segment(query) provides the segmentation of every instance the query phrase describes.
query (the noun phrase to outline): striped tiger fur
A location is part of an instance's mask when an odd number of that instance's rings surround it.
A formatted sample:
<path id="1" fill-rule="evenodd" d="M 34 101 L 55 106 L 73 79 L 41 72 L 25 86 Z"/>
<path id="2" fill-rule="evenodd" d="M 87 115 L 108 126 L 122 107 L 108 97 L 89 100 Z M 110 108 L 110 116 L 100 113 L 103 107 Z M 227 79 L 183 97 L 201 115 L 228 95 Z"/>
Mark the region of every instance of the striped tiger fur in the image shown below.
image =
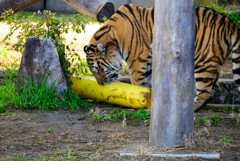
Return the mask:
<path id="1" fill-rule="evenodd" d="M 131 83 L 137 85 L 151 87 L 151 83 L 152 71 L 151 67 L 152 63 L 152 53 L 150 45 L 151 45 L 153 38 L 152 29 L 153 31 L 154 17 L 154 8 L 143 8 L 128 4 L 130 5 L 121 6 L 116 12 L 92 37 L 88 45 L 84 47 L 84 49 L 89 67 L 99 84 L 108 84 L 118 78 L 118 72 L 122 66 L 122 59 L 125 60 L 129 68 Z M 196 82 L 195 111 L 201 107 L 210 96 L 214 85 L 218 78 L 220 69 L 227 57 L 232 53 L 232 68 L 235 82 L 238 86 L 238 90 L 240 91 L 240 28 L 231 20 L 227 17 L 219 13 L 212 9 L 203 7 L 196 6 L 195 57 L 195 76 Z"/>

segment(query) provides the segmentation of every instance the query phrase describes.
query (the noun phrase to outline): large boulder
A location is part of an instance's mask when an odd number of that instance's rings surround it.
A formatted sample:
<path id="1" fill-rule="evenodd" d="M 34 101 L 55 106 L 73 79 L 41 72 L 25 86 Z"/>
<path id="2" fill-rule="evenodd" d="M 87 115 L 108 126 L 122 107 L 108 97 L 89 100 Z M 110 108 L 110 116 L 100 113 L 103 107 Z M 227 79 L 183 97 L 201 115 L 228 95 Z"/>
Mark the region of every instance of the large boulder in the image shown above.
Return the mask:
<path id="1" fill-rule="evenodd" d="M 56 48 L 52 41 L 46 38 L 42 39 L 39 39 L 35 37 L 29 37 L 27 40 L 23 54 L 20 66 L 19 73 L 17 78 L 18 82 L 18 87 L 22 86 L 23 84 L 27 86 L 29 85 L 29 81 L 30 79 L 34 81 L 35 82 L 40 82 L 40 80 L 44 80 L 47 79 L 46 87 L 50 87 L 54 82 L 55 84 L 55 91 L 60 94 L 62 94 L 66 93 L 67 89 L 67 80 L 62 67 L 59 60 L 59 56 L 57 52 Z"/>

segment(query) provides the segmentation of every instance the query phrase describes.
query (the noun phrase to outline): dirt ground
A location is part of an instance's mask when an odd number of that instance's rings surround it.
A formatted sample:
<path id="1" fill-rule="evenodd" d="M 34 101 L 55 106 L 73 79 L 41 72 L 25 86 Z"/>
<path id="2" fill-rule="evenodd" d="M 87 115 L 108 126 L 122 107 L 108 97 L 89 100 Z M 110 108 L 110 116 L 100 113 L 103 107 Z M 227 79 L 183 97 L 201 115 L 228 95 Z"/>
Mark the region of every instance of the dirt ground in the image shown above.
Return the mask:
<path id="1" fill-rule="evenodd" d="M 0 160 L 2 161 L 27 159 L 32 160 L 44 159 L 49 160 L 53 159 L 58 160 L 160 160 L 160 158 L 146 156 L 141 154 L 148 153 L 199 153 L 220 153 L 222 160 L 240 160 L 240 123 L 239 116 L 235 113 L 219 112 L 215 112 L 203 110 L 196 113 L 195 118 L 196 132 L 194 137 L 186 145 L 173 148 L 166 150 L 148 145 L 149 132 L 149 128 L 144 121 L 140 121 L 139 124 L 132 124 L 130 120 L 124 121 L 128 125 L 123 127 L 123 120 L 99 122 L 94 119 L 90 109 L 80 110 L 82 111 L 59 110 L 55 111 L 33 110 L 23 110 L 10 109 L 10 113 L 0 115 Z M 213 123 L 199 124 L 200 117 L 210 117 L 215 115 L 219 116 L 224 120 L 219 123 Z M 94 103 L 91 109 L 99 108 L 101 113 L 108 113 L 114 108 L 104 104 Z M 120 157 L 120 153 L 137 153 L 142 155 L 133 157 Z M 180 160 L 204 160 L 200 158 L 192 157 L 194 158 L 185 158 Z M 172 159 L 163 159 L 166 160 L 174 160 Z"/>

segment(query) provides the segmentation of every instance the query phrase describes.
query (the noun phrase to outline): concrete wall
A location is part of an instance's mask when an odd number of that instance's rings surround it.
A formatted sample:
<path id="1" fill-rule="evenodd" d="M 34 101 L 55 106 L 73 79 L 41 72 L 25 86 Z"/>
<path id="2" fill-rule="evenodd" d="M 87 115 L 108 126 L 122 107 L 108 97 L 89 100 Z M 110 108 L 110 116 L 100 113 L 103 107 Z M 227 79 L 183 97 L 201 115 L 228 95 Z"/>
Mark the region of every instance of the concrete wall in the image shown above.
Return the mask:
<path id="1" fill-rule="evenodd" d="M 76 12 L 72 7 L 67 4 L 62 0 L 45 0 L 45 2 L 43 1 L 36 4 L 28 8 L 30 10 L 45 10 L 43 9 L 55 11 L 70 12 L 76 13 Z M 154 2 L 154 0 L 109 0 L 114 4 L 115 8 L 116 9 L 120 7 L 120 6 L 125 4 L 130 3 L 140 6 L 144 7 L 148 7 L 153 6 Z"/>
<path id="2" fill-rule="evenodd" d="M 44 1 L 40 1 L 42 2 L 39 2 L 29 7 L 27 10 L 44 10 L 44 4 L 45 6 Z"/>
<path id="3" fill-rule="evenodd" d="M 46 10 L 58 11 L 67 12 L 75 12 L 73 13 L 78 12 L 76 11 L 70 6 L 62 0 L 46 0 Z"/>
<path id="4" fill-rule="evenodd" d="M 127 4 L 129 3 L 134 4 L 138 6 L 145 7 L 150 7 L 154 6 L 154 0 L 110 0 L 114 5 L 116 9 L 120 7 L 122 5 Z"/>
<path id="5" fill-rule="evenodd" d="M 44 0 L 46 1 L 42 1 L 37 3 L 32 6 L 31 6 L 26 10 L 48 10 L 57 11 L 64 12 L 77 13 L 77 11 L 75 11 L 72 7 L 67 4 L 62 0 Z"/>

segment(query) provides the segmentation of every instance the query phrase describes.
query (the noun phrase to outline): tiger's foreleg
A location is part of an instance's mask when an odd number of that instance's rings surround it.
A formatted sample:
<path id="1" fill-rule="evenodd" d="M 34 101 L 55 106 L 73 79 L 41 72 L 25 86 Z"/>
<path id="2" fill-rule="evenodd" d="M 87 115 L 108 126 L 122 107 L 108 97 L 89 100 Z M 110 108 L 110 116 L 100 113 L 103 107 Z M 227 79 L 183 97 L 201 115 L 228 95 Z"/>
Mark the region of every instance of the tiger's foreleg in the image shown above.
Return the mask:
<path id="1" fill-rule="evenodd" d="M 132 64 L 132 68 L 129 68 L 131 81 L 132 84 L 151 88 L 152 76 L 152 51 L 150 47 L 150 50 L 145 50 L 145 52 L 141 54 L 138 58 L 138 59 L 139 60 L 134 62 L 136 63 Z"/>

